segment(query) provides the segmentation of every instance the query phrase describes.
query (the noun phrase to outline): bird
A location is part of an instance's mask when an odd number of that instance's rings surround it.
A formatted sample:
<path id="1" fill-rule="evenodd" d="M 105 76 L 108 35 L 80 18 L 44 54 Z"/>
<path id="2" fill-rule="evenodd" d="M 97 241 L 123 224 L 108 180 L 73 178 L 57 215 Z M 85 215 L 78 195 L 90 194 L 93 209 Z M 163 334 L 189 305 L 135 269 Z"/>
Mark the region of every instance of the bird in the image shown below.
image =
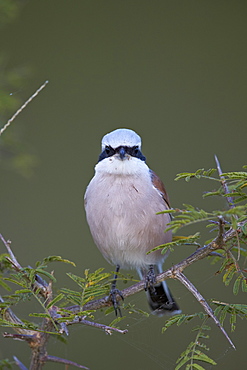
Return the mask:
<path id="1" fill-rule="evenodd" d="M 163 184 L 155 172 L 150 169 L 146 163 L 146 159 L 141 150 L 141 138 L 135 131 L 125 128 L 119 128 L 105 135 L 101 143 L 101 153 L 95 168 L 95 174 L 87 186 L 84 198 L 86 217 L 92 237 L 96 245 L 106 260 L 116 267 L 116 271 L 110 295 L 116 313 L 121 312 L 116 297 L 118 293 L 123 300 L 122 292 L 116 288 L 116 281 L 120 269 L 136 269 L 140 279 L 145 281 L 145 288 L 149 305 L 152 313 L 160 316 L 177 314 L 181 312 L 168 287 L 166 282 L 156 283 L 155 276 L 163 271 L 162 266 L 169 253 L 162 254 L 160 249 L 147 254 L 151 249 L 172 241 L 172 235 L 171 230 L 164 232 L 171 219 L 170 213 L 158 213 L 170 209 L 168 196 Z"/>

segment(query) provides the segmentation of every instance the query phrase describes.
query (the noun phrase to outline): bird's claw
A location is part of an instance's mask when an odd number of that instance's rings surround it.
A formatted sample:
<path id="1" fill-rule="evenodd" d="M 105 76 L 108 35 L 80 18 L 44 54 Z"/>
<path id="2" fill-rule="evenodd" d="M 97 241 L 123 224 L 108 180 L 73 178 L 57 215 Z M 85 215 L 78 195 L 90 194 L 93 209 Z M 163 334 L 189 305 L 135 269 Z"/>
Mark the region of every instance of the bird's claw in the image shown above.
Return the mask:
<path id="1" fill-rule="evenodd" d="M 119 306 L 119 302 L 118 304 L 119 299 L 117 299 L 117 296 L 119 296 L 123 301 L 124 299 L 122 292 L 118 289 L 114 288 L 112 288 L 110 292 L 109 299 L 112 303 L 115 311 L 116 316 L 118 316 L 118 312 L 120 316 L 122 316 L 120 307 Z"/>
<path id="2" fill-rule="evenodd" d="M 146 292 L 149 287 L 153 293 L 155 290 L 155 288 L 154 287 L 156 282 L 156 278 L 153 266 L 151 265 L 147 274 L 145 278 L 145 286 L 144 288 Z"/>

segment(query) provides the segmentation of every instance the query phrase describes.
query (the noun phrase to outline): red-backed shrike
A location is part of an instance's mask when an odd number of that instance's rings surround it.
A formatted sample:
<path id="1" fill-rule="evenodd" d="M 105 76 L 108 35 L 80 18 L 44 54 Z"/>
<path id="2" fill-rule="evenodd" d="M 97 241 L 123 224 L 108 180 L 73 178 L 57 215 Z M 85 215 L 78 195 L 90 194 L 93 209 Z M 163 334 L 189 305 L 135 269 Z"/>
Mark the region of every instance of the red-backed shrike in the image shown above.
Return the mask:
<path id="1" fill-rule="evenodd" d="M 147 254 L 147 252 L 157 246 L 172 241 L 171 231 L 164 232 L 170 220 L 170 215 L 166 213 L 157 215 L 157 212 L 169 209 L 168 197 L 163 184 L 157 175 L 146 165 L 144 156 L 141 151 L 141 138 L 133 131 L 129 129 L 118 129 L 102 137 L 102 151 L 95 169 L 95 174 L 88 186 L 85 195 L 85 207 L 88 224 L 95 243 L 108 262 L 116 266 L 116 277 L 120 268 L 136 268 L 140 277 L 146 281 L 148 301 L 153 313 L 160 315 L 165 314 L 175 314 L 180 312 L 179 308 L 172 296 L 170 291 L 165 281 L 159 284 L 155 284 L 155 275 L 162 272 L 162 265 L 167 256 L 162 254 L 160 250 Z M 111 294 L 116 313 L 117 309 L 116 294 L 121 294 L 113 283 Z"/>

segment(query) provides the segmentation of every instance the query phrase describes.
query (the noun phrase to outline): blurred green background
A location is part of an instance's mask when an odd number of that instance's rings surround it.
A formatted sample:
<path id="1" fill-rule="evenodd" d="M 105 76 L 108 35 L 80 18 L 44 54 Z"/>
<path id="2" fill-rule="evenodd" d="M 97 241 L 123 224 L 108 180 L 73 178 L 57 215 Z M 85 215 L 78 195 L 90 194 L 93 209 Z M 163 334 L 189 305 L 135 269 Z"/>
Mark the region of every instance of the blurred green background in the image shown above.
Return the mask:
<path id="1" fill-rule="evenodd" d="M 93 243 L 86 222 L 83 206 L 83 196 L 98 158 L 102 135 L 116 128 L 125 127 L 135 130 L 143 138 L 143 150 L 148 164 L 164 180 L 173 207 L 181 207 L 185 202 L 208 210 L 226 206 L 215 199 L 202 199 L 202 191 L 214 189 L 215 184 L 204 181 L 173 182 L 177 173 L 215 167 L 214 154 L 218 155 L 224 171 L 238 171 L 246 164 L 247 102 L 247 51 L 246 47 L 247 27 L 247 1 L 206 1 L 94 0 L 13 1 L 1 0 L 0 5 L 1 14 L 0 49 L 1 128 L 20 104 L 32 94 L 46 79 L 50 83 L 18 117 L 3 135 L 1 145 L 1 207 L 1 231 L 6 239 L 11 239 L 13 248 L 21 264 L 30 265 L 48 255 L 60 255 L 76 262 L 77 268 L 60 264 L 50 265 L 59 281 L 57 288 L 64 286 L 76 288 L 66 275 L 67 271 L 81 275 L 87 267 L 92 271 L 103 266 L 108 272 L 113 269 L 103 258 Z M 127 335 L 116 334 L 109 336 L 98 330 L 79 326 L 71 328 L 67 346 L 51 338 L 49 345 L 49 354 L 70 359 L 95 370 L 108 369 L 173 369 L 177 358 L 195 336 L 191 329 L 195 324 L 170 329 L 162 335 L 160 330 L 166 318 L 142 318 L 132 315 L 121 323 L 121 327 L 130 329 Z M 237 348 L 234 352 L 219 330 L 211 323 L 210 355 L 216 360 L 218 369 L 244 368 L 246 364 L 246 323 L 237 321 L 237 331 L 230 335 Z M 219 266 L 212 266 L 207 259 L 191 267 L 186 273 L 205 297 L 229 302 L 244 303 L 245 297 L 240 294 L 236 297 L 223 285 L 221 276 L 213 276 Z M 0 337 L 0 358 L 16 356 L 28 366 L 30 353 L 25 343 L 11 341 Z M 170 281 L 173 293 L 185 314 L 200 311 L 199 303 L 178 283 Z M 189 247 L 177 249 L 169 258 L 165 266 L 170 266 L 194 250 Z M 127 300 L 148 311 L 144 292 Z M 95 315 L 99 322 L 108 323 L 115 318 L 113 313 L 109 318 L 100 312 Z M 60 369 L 62 365 L 48 364 L 46 369 Z M 39 310 L 39 306 L 32 302 L 30 310 Z M 202 242 L 210 237 L 204 233 L 202 224 Z M 197 227 L 183 233 L 198 231 Z M 226 329 L 230 334 L 230 327 L 226 323 Z M 0 251 L 5 252 L 3 244 Z"/>

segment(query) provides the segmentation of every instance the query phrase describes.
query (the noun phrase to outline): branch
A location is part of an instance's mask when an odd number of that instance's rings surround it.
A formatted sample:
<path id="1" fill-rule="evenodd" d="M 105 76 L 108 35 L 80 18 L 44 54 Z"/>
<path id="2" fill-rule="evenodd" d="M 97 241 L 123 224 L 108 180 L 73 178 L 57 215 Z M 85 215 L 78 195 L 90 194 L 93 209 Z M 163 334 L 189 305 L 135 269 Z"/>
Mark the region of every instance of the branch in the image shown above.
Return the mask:
<path id="1" fill-rule="evenodd" d="M 45 81 L 44 84 L 41 85 L 39 89 L 37 89 L 33 95 L 17 110 L 15 114 L 11 117 L 0 131 L 0 136 L 1 136 L 3 132 L 7 129 L 14 120 L 26 107 L 39 93 L 48 83 L 50 81 Z"/>

